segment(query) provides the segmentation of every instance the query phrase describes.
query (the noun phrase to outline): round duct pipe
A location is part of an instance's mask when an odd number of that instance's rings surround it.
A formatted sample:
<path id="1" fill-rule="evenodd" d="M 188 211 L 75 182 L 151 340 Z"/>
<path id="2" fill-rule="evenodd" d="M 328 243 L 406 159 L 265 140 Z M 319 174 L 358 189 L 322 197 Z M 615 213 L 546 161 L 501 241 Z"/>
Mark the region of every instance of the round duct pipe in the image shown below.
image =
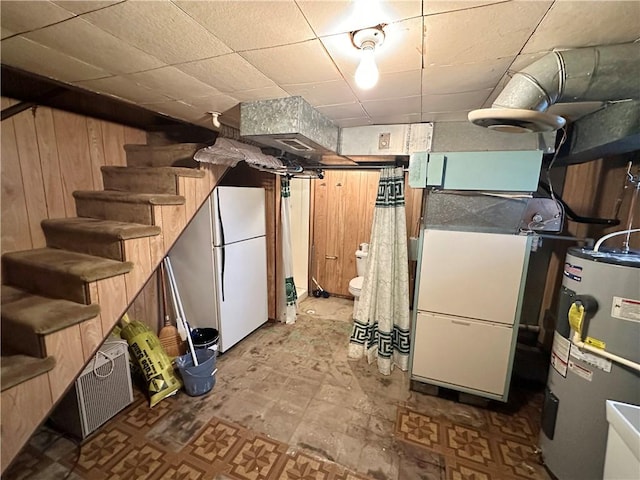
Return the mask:
<path id="1" fill-rule="evenodd" d="M 563 117 L 546 112 L 550 105 L 560 102 L 606 101 L 640 98 L 640 42 L 609 46 L 602 46 L 551 52 L 514 75 L 496 99 L 491 108 L 475 110 L 469 113 L 468 118 L 474 124 L 498 131 L 519 133 L 552 131 L 563 127 L 566 122 Z"/>

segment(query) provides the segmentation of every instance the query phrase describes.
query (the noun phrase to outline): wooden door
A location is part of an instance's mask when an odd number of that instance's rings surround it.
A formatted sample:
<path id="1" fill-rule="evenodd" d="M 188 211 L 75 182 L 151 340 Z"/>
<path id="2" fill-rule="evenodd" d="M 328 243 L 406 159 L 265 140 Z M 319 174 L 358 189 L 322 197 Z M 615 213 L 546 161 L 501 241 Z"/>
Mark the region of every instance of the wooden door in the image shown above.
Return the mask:
<path id="1" fill-rule="evenodd" d="M 356 276 L 355 253 L 361 243 L 369 242 L 379 178 L 379 170 L 326 170 L 324 179 L 314 181 L 314 203 L 312 265 L 311 274 L 327 292 L 340 296 L 350 297 L 348 289 L 349 281 Z"/>

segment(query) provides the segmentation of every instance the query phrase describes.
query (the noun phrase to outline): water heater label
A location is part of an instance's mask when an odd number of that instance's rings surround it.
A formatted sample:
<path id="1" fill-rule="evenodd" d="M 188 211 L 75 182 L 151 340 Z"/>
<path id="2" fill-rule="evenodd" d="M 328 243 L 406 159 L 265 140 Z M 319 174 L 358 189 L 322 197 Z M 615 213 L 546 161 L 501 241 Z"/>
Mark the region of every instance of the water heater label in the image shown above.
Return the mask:
<path id="1" fill-rule="evenodd" d="M 606 372 L 610 374 L 612 366 L 612 361 L 610 360 L 588 352 L 584 352 L 574 345 L 572 344 L 570 353 L 571 357 L 575 358 Z"/>
<path id="2" fill-rule="evenodd" d="M 588 381 L 592 381 L 593 371 L 585 368 L 577 364 L 570 360 L 568 366 L 569 370 Z"/>
<path id="3" fill-rule="evenodd" d="M 567 262 L 566 262 L 564 266 L 564 275 L 569 278 L 577 282 L 581 282 L 582 276 L 582 266 L 573 265 Z"/>
<path id="4" fill-rule="evenodd" d="M 613 300 L 611 314 L 612 317 L 630 321 L 639 322 L 640 324 L 640 300 L 629 299 L 620 297 L 613 297 Z"/>
<path id="5" fill-rule="evenodd" d="M 556 331 L 554 334 L 554 338 L 551 355 L 551 365 L 558 373 L 564 377 L 567 375 L 567 368 L 570 351 L 571 342 Z"/>

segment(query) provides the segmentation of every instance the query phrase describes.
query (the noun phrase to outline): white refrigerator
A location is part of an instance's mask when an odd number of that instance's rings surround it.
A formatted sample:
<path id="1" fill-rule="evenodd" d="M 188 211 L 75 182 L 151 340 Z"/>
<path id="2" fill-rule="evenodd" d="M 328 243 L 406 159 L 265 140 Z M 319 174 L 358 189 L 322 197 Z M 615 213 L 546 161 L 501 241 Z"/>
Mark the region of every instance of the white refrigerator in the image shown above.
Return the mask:
<path id="1" fill-rule="evenodd" d="M 192 328 L 216 328 L 220 334 L 219 350 L 225 352 L 268 320 L 265 202 L 265 192 L 264 188 L 242 187 L 217 187 L 180 236 L 169 253 L 186 318 Z"/>

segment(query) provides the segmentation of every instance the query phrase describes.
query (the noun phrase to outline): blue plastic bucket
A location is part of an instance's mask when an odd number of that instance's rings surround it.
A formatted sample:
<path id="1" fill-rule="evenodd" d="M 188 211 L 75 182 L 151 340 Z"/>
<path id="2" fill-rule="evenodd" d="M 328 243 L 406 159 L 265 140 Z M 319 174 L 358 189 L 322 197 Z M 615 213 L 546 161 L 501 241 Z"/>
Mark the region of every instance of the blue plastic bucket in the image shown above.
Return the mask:
<path id="1" fill-rule="evenodd" d="M 195 351 L 199 365 L 195 367 L 190 353 L 180 356 L 176 358 L 176 365 L 182 378 L 187 394 L 191 396 L 199 396 L 211 391 L 215 383 L 215 376 L 216 352 L 208 349 L 199 349 Z"/>

